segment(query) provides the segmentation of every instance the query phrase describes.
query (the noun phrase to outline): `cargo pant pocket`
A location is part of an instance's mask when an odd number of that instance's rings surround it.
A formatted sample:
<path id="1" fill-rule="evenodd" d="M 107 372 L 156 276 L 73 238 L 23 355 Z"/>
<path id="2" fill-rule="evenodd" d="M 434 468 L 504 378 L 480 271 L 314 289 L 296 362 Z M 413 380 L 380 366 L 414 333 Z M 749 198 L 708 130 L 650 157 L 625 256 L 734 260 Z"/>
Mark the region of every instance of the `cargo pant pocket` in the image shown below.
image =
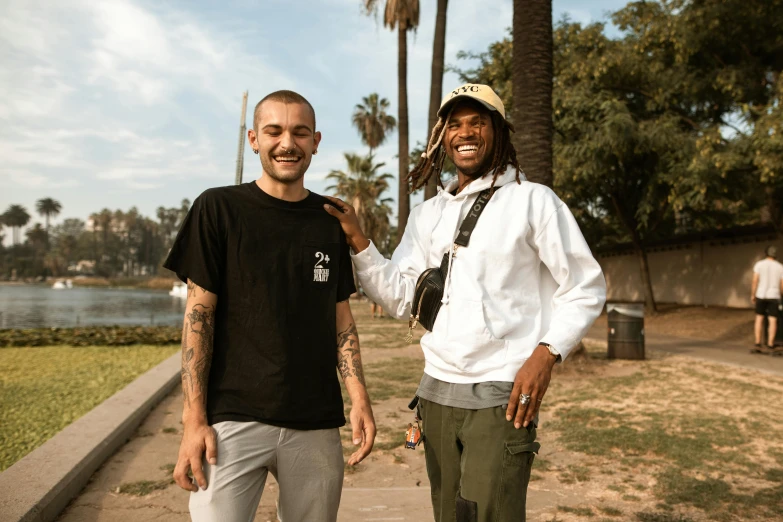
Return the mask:
<path id="1" fill-rule="evenodd" d="M 478 522 L 478 506 L 477 502 L 467 500 L 458 494 L 456 498 L 456 522 Z"/>
<path id="2" fill-rule="evenodd" d="M 540 444 L 536 442 L 507 442 L 505 445 L 500 486 L 501 490 L 498 499 L 498 522 L 514 521 L 525 521 L 526 497 L 533 461 L 540 448 Z"/>

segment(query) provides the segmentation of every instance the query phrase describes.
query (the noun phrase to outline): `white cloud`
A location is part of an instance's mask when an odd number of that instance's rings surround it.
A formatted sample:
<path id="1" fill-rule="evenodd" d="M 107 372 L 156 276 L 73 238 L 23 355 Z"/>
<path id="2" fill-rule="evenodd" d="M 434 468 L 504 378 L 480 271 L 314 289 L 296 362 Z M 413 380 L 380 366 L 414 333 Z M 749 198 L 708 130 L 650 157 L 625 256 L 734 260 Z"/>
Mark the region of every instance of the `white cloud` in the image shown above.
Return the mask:
<path id="1" fill-rule="evenodd" d="M 90 178 L 113 182 L 131 190 L 146 190 L 159 186 L 162 180 L 214 177 L 223 161 L 216 153 L 216 141 L 224 138 L 211 132 L 212 114 L 231 109 L 232 116 L 239 112 L 236 93 L 260 74 L 281 83 L 287 82 L 286 76 L 248 54 L 230 34 L 213 31 L 188 12 L 126 0 L 76 0 L 55 4 L 32 1 L 26 2 L 12 1 L 0 22 L 0 57 L 5 65 L 0 72 L 0 121 L 0 174 L 16 187 L 41 190 L 70 186 Z M 193 106 L 192 99 L 208 103 L 203 109 Z M 68 182 L 57 181 L 65 176 Z"/>
<path id="2" fill-rule="evenodd" d="M 318 191 L 330 183 L 323 180 L 330 170 L 344 168 L 343 151 L 366 152 L 349 120 L 355 104 L 372 91 L 390 100 L 392 114 L 397 115 L 397 35 L 362 14 L 360 0 L 329 0 L 306 2 L 241 0 L 231 3 L 137 0 L 4 0 L 0 22 L 0 181 L 11 190 L 0 191 L 0 211 L 13 202 L 32 208 L 36 199 L 55 196 L 63 202 L 63 217 L 84 217 L 101 207 L 124 208 L 137 204 L 142 212 L 195 196 L 207 187 L 233 182 L 241 92 L 250 89 L 249 107 L 264 94 L 284 87 L 299 91 L 314 103 L 325 139 L 305 179 Z M 488 0 L 484 2 L 451 2 L 448 13 L 446 63 L 454 65 L 459 50 L 483 51 L 511 25 L 511 0 Z M 408 86 L 411 147 L 426 137 L 435 2 L 422 2 L 419 32 L 408 40 Z M 384 170 L 396 174 L 397 132 L 376 153 L 377 160 L 388 162 Z M 565 9 L 583 16 L 584 2 L 556 0 L 555 15 Z M 260 171 L 257 158 L 246 149 L 245 180 L 255 178 Z M 622 0 L 601 0 L 588 10 L 592 13 Z M 444 90 L 459 82 L 453 73 L 446 73 Z"/>

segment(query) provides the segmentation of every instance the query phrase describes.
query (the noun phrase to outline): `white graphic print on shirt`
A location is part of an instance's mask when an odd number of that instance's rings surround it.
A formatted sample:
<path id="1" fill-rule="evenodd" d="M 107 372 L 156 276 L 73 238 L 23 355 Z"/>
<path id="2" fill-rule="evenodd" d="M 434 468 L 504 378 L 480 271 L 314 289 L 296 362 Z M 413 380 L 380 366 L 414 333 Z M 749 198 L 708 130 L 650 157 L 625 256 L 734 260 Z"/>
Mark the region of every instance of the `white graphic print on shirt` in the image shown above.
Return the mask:
<path id="1" fill-rule="evenodd" d="M 330 260 L 329 256 L 325 255 L 321 252 L 316 252 L 315 257 L 319 260 L 315 263 L 314 270 L 314 282 L 328 282 L 328 279 L 330 270 L 322 265 L 325 263 L 328 264 Z"/>

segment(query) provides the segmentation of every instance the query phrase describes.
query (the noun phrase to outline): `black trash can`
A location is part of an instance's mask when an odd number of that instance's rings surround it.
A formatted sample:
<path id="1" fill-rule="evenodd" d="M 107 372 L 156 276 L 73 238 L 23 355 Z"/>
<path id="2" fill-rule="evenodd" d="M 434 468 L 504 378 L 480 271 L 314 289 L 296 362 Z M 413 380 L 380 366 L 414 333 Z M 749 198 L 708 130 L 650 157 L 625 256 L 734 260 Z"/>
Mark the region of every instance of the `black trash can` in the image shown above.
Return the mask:
<path id="1" fill-rule="evenodd" d="M 622 359 L 645 360 L 644 316 L 644 304 L 629 304 L 611 303 L 607 305 L 608 327 L 608 359 Z"/>

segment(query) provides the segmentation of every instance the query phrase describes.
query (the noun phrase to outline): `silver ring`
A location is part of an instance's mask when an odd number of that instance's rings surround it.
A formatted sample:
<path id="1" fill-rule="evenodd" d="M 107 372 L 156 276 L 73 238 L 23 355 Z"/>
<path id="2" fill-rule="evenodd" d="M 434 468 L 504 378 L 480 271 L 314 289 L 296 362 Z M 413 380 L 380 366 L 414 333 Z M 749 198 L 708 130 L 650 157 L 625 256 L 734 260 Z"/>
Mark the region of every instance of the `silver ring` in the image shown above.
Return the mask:
<path id="1" fill-rule="evenodd" d="M 529 403 L 531 398 L 531 396 L 527 394 L 522 393 L 520 396 L 519 401 L 522 405 L 525 405 Z"/>

